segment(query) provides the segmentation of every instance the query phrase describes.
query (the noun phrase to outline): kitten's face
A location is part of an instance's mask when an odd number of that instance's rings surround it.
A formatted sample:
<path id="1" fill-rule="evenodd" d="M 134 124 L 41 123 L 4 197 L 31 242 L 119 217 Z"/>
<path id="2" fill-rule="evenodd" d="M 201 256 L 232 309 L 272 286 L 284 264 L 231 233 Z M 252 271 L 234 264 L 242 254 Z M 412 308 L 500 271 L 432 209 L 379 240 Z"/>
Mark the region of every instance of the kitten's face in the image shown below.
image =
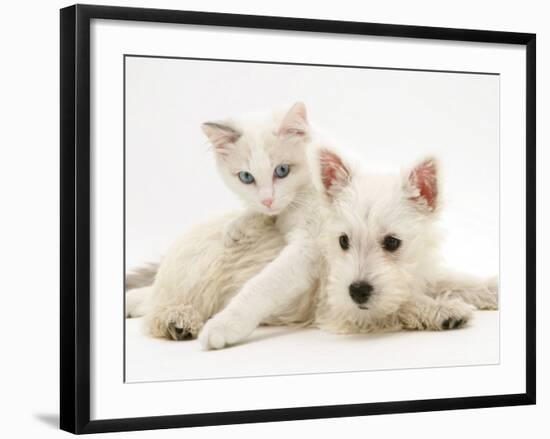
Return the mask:
<path id="1" fill-rule="evenodd" d="M 216 151 L 216 160 L 220 174 L 228 187 L 243 200 L 250 209 L 268 215 L 275 215 L 281 212 L 294 200 L 297 193 L 307 185 L 310 179 L 306 161 L 306 147 L 310 140 L 306 118 L 305 107 L 298 102 L 284 117 L 276 116 L 264 121 L 229 121 L 221 123 L 207 123 L 203 125 L 203 130 L 208 136 Z"/>

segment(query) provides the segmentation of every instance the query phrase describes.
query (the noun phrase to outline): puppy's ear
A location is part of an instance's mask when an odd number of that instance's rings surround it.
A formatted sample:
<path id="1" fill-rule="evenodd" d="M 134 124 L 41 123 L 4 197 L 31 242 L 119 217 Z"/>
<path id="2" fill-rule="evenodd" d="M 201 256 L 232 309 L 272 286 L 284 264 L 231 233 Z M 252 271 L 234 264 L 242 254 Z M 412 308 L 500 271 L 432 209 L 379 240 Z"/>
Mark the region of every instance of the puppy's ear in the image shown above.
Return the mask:
<path id="1" fill-rule="evenodd" d="M 428 157 L 415 165 L 411 170 L 407 171 L 402 174 L 403 182 L 402 181 L 403 190 L 407 199 L 411 201 L 420 209 L 430 212 L 435 211 L 439 203 L 439 172 L 437 160 L 432 157 Z"/>
<path id="2" fill-rule="evenodd" d="M 298 136 L 303 137 L 307 135 L 309 130 L 309 126 L 307 118 L 307 113 L 305 105 L 301 102 L 296 102 L 291 108 L 284 117 L 279 128 L 278 134 L 282 136 Z"/>
<path id="3" fill-rule="evenodd" d="M 203 132 L 208 138 L 210 142 L 214 147 L 216 152 L 222 155 L 226 155 L 228 151 L 228 147 L 237 141 L 241 136 L 240 132 L 229 124 L 224 122 L 204 122 L 201 126 Z"/>
<path id="4" fill-rule="evenodd" d="M 351 173 L 349 167 L 338 154 L 324 147 L 315 150 L 311 153 L 310 160 L 311 168 L 314 174 L 313 179 L 316 187 L 331 203 L 337 195 L 351 182 Z"/>

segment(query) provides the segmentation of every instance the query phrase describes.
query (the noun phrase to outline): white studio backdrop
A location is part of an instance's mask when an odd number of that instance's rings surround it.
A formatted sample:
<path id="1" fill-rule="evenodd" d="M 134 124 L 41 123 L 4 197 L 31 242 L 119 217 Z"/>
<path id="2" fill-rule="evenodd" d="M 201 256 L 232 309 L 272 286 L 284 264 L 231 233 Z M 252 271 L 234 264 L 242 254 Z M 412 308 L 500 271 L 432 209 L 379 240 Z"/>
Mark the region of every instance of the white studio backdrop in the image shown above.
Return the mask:
<path id="1" fill-rule="evenodd" d="M 453 268 L 490 276 L 498 273 L 499 255 L 499 75 L 494 75 L 251 63 L 143 57 L 126 57 L 126 268 L 130 269 L 146 262 L 156 261 L 177 236 L 194 225 L 211 217 L 240 207 L 239 201 L 223 184 L 215 168 L 213 154 L 200 128 L 202 122 L 255 112 L 284 109 L 299 99 L 306 103 L 312 123 L 342 152 L 357 159 L 366 170 L 373 172 L 396 172 L 429 154 L 436 156 L 441 162 L 443 201 L 441 225 L 444 230 L 443 255 Z"/>

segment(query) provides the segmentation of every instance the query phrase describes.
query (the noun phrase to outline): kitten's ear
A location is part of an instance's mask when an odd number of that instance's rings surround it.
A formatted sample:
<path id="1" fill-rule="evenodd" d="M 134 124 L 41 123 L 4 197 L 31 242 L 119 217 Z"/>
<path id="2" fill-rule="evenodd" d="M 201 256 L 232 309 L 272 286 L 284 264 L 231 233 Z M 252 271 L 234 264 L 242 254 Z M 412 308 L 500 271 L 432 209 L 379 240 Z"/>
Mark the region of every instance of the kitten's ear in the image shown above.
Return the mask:
<path id="1" fill-rule="evenodd" d="M 305 105 L 301 102 L 296 102 L 291 108 L 284 117 L 279 128 L 278 134 L 284 136 L 303 136 L 307 135 L 309 128 L 307 117 L 307 113 Z"/>
<path id="2" fill-rule="evenodd" d="M 314 175 L 313 181 L 317 189 L 327 198 L 329 202 L 333 201 L 343 189 L 349 185 L 352 179 L 352 174 L 349 167 L 338 154 L 326 148 L 322 147 L 313 151 L 310 156 L 310 165 Z"/>
<path id="3" fill-rule="evenodd" d="M 227 147 L 237 141 L 241 137 L 241 133 L 226 123 L 218 122 L 206 122 L 201 125 L 202 130 L 216 150 L 216 152 L 223 154 L 227 153 Z"/>
<path id="4" fill-rule="evenodd" d="M 417 163 L 411 170 L 402 173 L 402 187 L 406 198 L 414 203 L 416 207 L 424 211 L 431 212 L 435 211 L 438 205 L 439 191 L 438 184 L 439 177 L 438 164 L 436 158 L 429 157 Z"/>

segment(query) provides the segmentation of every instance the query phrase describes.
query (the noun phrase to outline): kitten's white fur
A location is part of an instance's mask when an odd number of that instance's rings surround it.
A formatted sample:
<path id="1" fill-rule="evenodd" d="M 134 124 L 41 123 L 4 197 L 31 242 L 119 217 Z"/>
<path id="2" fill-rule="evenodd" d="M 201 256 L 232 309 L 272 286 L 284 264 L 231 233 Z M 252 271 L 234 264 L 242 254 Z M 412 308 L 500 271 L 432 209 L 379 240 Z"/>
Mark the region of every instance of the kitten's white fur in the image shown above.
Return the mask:
<path id="1" fill-rule="evenodd" d="M 317 278 L 320 254 L 316 242 L 319 226 L 318 205 L 306 158 L 307 151 L 316 141 L 308 122 L 306 109 L 303 103 L 296 103 L 286 114 L 274 116 L 266 121 L 249 123 L 236 121 L 204 124 L 203 128 L 216 150 L 216 161 L 221 175 L 227 186 L 243 199 L 248 209 L 247 213 L 228 223 L 224 235 L 225 243 L 240 240 L 257 213 L 265 215 L 277 215 L 275 226 L 284 237 L 286 245 L 270 264 L 244 284 L 241 290 L 222 311 L 208 321 L 201 333 L 200 342 L 207 348 L 219 348 L 238 342 L 247 336 L 263 321 L 273 315 L 304 292 L 312 288 Z M 250 172 L 256 180 L 253 184 L 243 185 L 235 175 L 242 170 Z M 281 164 L 290 165 L 290 174 L 284 178 L 275 178 L 274 169 Z M 268 198 L 273 204 L 267 208 L 262 201 Z"/>
<path id="2" fill-rule="evenodd" d="M 286 113 L 280 112 L 250 115 L 236 119 L 204 123 L 201 127 L 214 148 L 217 169 L 226 186 L 241 199 L 248 210 L 267 215 L 279 215 L 295 201 L 296 195 L 307 190 L 311 182 L 306 159 L 307 146 L 312 142 L 313 136 L 307 121 L 306 109 L 303 103 L 297 102 Z M 283 164 L 290 165 L 290 172 L 286 178 L 276 178 L 274 171 L 277 166 Z M 250 184 L 243 184 L 238 177 L 239 171 L 246 171 L 254 175 L 254 182 Z M 272 200 L 270 208 L 261 202 L 267 199 Z"/>

